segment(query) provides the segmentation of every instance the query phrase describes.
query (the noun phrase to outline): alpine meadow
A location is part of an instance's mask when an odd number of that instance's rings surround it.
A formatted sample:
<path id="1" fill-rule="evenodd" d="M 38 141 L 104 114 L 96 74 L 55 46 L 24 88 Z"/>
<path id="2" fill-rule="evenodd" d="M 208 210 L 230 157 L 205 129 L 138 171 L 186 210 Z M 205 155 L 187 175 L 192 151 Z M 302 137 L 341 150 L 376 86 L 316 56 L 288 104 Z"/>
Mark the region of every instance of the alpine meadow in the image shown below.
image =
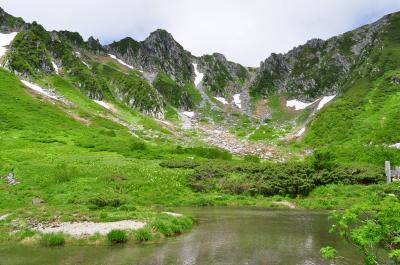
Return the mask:
<path id="1" fill-rule="evenodd" d="M 142 41 L 127 37 L 104 45 L 95 37 L 84 38 L 77 32 L 48 30 L 38 22 L 27 22 L 0 9 L 0 264 L 269 264 L 273 265 L 318 264 L 400 264 L 400 114 L 400 12 L 389 14 L 374 22 L 325 40 L 313 39 L 284 53 L 273 53 L 256 67 L 247 67 L 229 60 L 221 53 L 196 56 L 179 44 L 167 30 L 157 29 Z"/>

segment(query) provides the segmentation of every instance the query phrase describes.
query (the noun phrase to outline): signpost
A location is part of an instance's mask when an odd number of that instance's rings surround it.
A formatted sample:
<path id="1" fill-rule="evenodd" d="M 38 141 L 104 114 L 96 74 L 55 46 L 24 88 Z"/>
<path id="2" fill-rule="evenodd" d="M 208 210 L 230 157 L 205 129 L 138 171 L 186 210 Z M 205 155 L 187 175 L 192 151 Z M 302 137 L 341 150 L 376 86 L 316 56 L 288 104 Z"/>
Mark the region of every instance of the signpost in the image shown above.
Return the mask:
<path id="1" fill-rule="evenodd" d="M 387 184 L 391 183 L 392 179 L 391 178 L 391 170 L 390 161 L 385 161 L 385 165 L 386 179 Z"/>

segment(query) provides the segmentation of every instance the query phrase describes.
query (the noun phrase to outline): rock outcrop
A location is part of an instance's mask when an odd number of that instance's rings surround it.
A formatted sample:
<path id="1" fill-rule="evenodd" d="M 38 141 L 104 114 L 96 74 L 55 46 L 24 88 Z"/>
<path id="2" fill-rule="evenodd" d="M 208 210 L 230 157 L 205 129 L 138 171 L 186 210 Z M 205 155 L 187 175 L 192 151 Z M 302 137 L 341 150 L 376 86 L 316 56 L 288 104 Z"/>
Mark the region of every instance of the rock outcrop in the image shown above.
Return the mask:
<path id="1" fill-rule="evenodd" d="M 118 58 L 138 69 L 148 72 L 158 72 L 162 71 L 168 75 L 174 80 L 180 83 L 183 83 L 191 80 L 193 72 L 193 69 L 191 63 L 191 54 L 182 47 L 179 43 L 175 41 L 171 34 L 164 30 L 159 29 L 151 33 L 150 36 L 140 43 L 130 38 L 125 38 L 119 41 L 106 46 L 107 52 L 114 55 Z"/>
<path id="2" fill-rule="evenodd" d="M 266 95 L 274 93 L 285 93 L 291 95 L 295 95 L 301 99 L 308 100 L 315 99 L 322 95 L 337 94 L 349 76 L 350 70 L 354 68 L 360 62 L 367 59 L 371 51 L 378 46 L 381 40 L 380 36 L 387 24 L 387 18 L 386 17 L 374 23 L 329 39 L 325 41 L 320 39 L 312 39 L 305 44 L 297 47 L 285 54 L 273 54 L 260 64 L 259 73 L 257 78 L 251 89 L 251 95 Z"/>

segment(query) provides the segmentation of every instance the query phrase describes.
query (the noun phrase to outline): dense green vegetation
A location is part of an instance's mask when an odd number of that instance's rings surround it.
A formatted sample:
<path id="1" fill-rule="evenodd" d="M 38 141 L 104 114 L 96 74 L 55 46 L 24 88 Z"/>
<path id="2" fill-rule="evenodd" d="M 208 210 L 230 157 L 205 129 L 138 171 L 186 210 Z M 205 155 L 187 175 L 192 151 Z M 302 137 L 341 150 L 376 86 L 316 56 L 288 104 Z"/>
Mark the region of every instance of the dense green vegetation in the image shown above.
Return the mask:
<path id="1" fill-rule="evenodd" d="M 236 161 L 232 163 L 220 161 L 212 162 L 198 163 L 190 161 L 172 162 L 161 164 L 164 166 L 172 168 L 182 167 L 183 168 L 195 168 L 194 172 L 189 179 L 189 183 L 193 189 L 199 192 L 208 192 L 213 191 L 228 194 L 244 194 L 252 196 L 262 195 L 267 196 L 277 195 L 294 197 L 299 196 L 306 196 L 316 187 L 323 185 L 333 184 L 361 184 L 365 185 L 377 183 L 383 181 L 384 177 L 380 168 L 369 167 L 371 168 L 349 165 L 337 165 L 325 160 L 326 156 L 315 156 L 309 163 L 299 162 L 282 163 L 278 164 L 274 163 L 264 163 L 240 162 Z"/>
<path id="2" fill-rule="evenodd" d="M 238 84 L 243 85 L 245 81 L 249 78 L 249 74 L 247 69 L 241 65 L 231 62 L 227 61 L 225 57 L 221 54 L 215 53 L 211 55 L 205 55 L 201 57 L 203 63 L 206 70 L 204 76 L 203 84 L 208 87 L 213 95 L 223 95 L 227 92 L 226 89 L 229 84 Z"/>
<path id="3" fill-rule="evenodd" d="M 199 101 L 198 94 L 194 93 L 192 86 L 184 86 L 180 85 L 169 77 L 169 76 L 163 73 L 159 73 L 153 83 L 154 86 L 158 91 L 164 98 L 168 103 L 177 108 L 190 109 L 194 107 L 194 100 Z M 189 93 L 188 87 L 191 91 Z"/>
<path id="4" fill-rule="evenodd" d="M 370 53 L 374 62 L 373 66 L 369 64 L 363 64 L 359 66 L 359 71 L 371 72 L 371 67 L 376 67 L 376 71 L 364 77 L 356 77 L 344 87 L 345 93 L 339 97 L 328 107 L 319 112 L 313 120 L 305 137 L 305 143 L 311 146 L 317 146 L 329 149 L 336 155 L 337 160 L 346 161 L 351 160 L 382 165 L 385 160 L 390 160 L 394 163 L 400 163 L 399 151 L 386 146 L 400 142 L 398 131 L 400 117 L 399 106 L 399 93 L 400 83 L 396 81 L 399 77 L 400 45 L 396 36 L 400 23 L 399 15 L 391 16 L 391 24 L 383 38 L 383 49 L 376 49 Z"/>
<path id="5" fill-rule="evenodd" d="M 110 243 L 114 244 L 118 244 L 127 242 L 128 238 L 127 233 L 123 230 L 112 230 L 107 234 L 107 238 Z"/>
<path id="6" fill-rule="evenodd" d="M 103 77 L 107 83 L 114 96 L 119 99 L 128 106 L 134 107 L 145 113 L 154 113 L 161 112 L 163 108 L 162 99 L 158 92 L 145 80 L 140 75 L 138 72 L 132 71 L 125 73 L 121 71 L 114 65 L 110 63 L 111 64 L 95 64 L 93 72 L 99 77 Z"/>
<path id="7" fill-rule="evenodd" d="M 12 16 L 7 13 L 0 7 L 0 26 L 1 30 L 9 31 L 11 30 L 15 31 L 16 30 L 24 27 L 25 23 L 23 19 Z"/>

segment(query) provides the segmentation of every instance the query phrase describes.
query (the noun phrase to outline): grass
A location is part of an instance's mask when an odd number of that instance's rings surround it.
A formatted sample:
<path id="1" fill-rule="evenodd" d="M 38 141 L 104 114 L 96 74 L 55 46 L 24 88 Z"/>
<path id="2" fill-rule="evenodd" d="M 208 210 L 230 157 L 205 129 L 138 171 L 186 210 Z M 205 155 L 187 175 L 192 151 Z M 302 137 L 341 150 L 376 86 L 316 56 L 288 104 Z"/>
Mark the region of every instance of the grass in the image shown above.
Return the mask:
<path id="1" fill-rule="evenodd" d="M 141 99 L 130 106 L 126 100 L 116 101 L 117 89 L 104 89 L 104 99 L 115 106 L 116 112 L 112 113 L 97 105 L 76 87 L 77 78 L 72 75 L 61 76 L 51 75 L 35 80 L 42 85 L 53 88 L 73 104 L 67 105 L 51 102 L 26 90 L 12 73 L 0 68 L 0 177 L 12 171 L 20 185 L 9 187 L 6 182 L 0 182 L 0 212 L 11 213 L 22 220 L 30 218 L 40 221 L 68 221 L 90 220 L 95 221 L 142 220 L 148 222 L 147 226 L 132 233 L 120 231 L 110 233 L 108 240 L 116 243 L 132 237 L 141 242 L 183 233 L 193 226 L 194 221 L 188 217 L 177 218 L 157 213 L 159 209 L 176 206 L 247 205 L 272 206 L 275 200 L 288 200 L 303 208 L 330 209 L 347 208 L 360 203 L 372 205 L 388 194 L 398 194 L 399 186 L 377 184 L 365 186 L 362 181 L 377 177 L 384 160 L 390 159 L 395 164 L 400 162 L 399 152 L 384 145 L 400 141 L 397 131 L 400 126 L 398 86 L 391 80 L 400 76 L 395 59 L 400 49 L 392 44 L 378 60 L 384 71 L 377 76 L 357 79 L 354 83 L 348 83 L 344 94 L 319 112 L 307 130 L 304 142 L 293 143 L 286 148 L 299 149 L 307 146 L 316 147 L 333 155 L 321 163 L 310 162 L 313 168 L 307 163 L 270 164 L 253 157 L 238 158 L 223 150 L 197 145 L 180 147 L 182 140 L 155 120 L 138 112 L 154 107 L 165 107 L 166 117 L 173 122 L 178 120 L 177 107 L 191 107 L 200 101 L 199 93 L 190 85 L 180 85 L 161 73 L 154 83 L 159 92 L 145 82 L 138 72 L 120 69 L 112 63 L 103 64 L 91 62 L 102 84 L 109 88 L 111 83 L 118 84 L 120 90 Z M 270 96 L 268 103 L 273 118 L 256 130 L 257 122 L 237 114 L 233 118 L 238 124 L 233 126 L 234 133 L 243 137 L 250 135 L 250 139 L 263 141 L 278 138 L 290 121 L 305 121 L 307 113 L 294 113 L 287 110 L 282 103 L 282 97 Z M 41 244 L 48 246 L 63 245 L 66 239 L 60 234 L 42 235 Z M 202 117 L 210 117 L 214 122 L 221 123 L 227 118 L 226 113 L 214 111 L 208 106 L 202 110 Z M 19 240 L 36 236 L 23 221 L 15 237 Z M 14 237 L 9 234 L 11 225 L 8 219 L 0 228 L 0 241 Z M 223 76 L 214 85 L 213 92 L 223 92 L 224 84 L 229 81 Z M 134 128 L 129 128 L 112 121 L 116 118 L 129 122 Z M 32 198 L 42 198 L 46 203 L 39 205 L 31 205 Z M 152 98 L 159 93 L 164 94 L 165 102 Z M 330 162 L 340 166 L 329 170 Z M 384 41 L 390 44 L 395 41 L 390 38 Z M 93 236 L 93 241 L 104 239 Z"/>
<path id="2" fill-rule="evenodd" d="M 119 244 L 124 243 L 128 241 L 128 236 L 126 232 L 127 231 L 119 230 L 111 230 L 107 235 L 107 239 L 110 243 L 115 244 Z"/>
<path id="3" fill-rule="evenodd" d="M 152 238 L 153 237 L 151 232 L 150 229 L 145 227 L 146 228 L 141 228 L 135 231 L 134 236 L 135 234 L 135 239 L 140 242 L 143 242 L 150 241 Z"/>
<path id="4" fill-rule="evenodd" d="M 59 234 L 51 233 L 50 234 L 46 234 L 42 235 L 40 242 L 40 243 L 42 246 L 51 247 L 63 246 L 65 243 L 65 239 L 63 234 Z"/>

